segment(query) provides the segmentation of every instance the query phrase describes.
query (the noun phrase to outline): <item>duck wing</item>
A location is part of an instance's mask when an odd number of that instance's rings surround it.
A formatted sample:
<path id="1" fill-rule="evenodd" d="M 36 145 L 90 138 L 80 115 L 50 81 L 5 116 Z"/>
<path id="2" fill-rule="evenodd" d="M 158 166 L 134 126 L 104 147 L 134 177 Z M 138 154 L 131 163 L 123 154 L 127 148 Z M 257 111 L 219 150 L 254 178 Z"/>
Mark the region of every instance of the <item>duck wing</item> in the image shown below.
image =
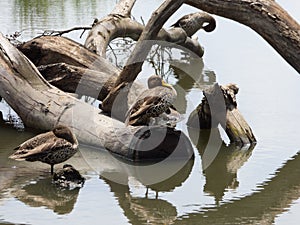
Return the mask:
<path id="1" fill-rule="evenodd" d="M 150 117 L 148 118 L 152 117 L 150 116 L 155 117 L 159 115 L 153 114 L 155 112 L 151 112 L 154 107 L 158 105 L 162 100 L 162 98 L 158 96 L 148 96 L 136 102 L 130 109 L 126 114 L 126 119 L 125 123 L 126 125 L 130 124 L 130 125 L 134 124 L 141 118 L 146 117 L 144 118 Z M 154 115 L 151 115 L 147 116 L 150 112 Z"/>
<path id="2" fill-rule="evenodd" d="M 33 148 L 23 148 L 27 145 L 20 145 L 23 147 L 19 149 L 9 157 L 9 158 L 17 160 L 21 160 L 34 161 L 38 160 L 60 149 L 72 147 L 72 144 L 64 139 L 55 137 L 47 139 L 47 141 Z M 27 146 L 32 147 L 32 144 Z"/>
<path id="3" fill-rule="evenodd" d="M 33 149 L 49 141 L 49 139 L 52 139 L 56 137 L 52 131 L 44 133 L 43 133 L 36 136 L 24 142 L 15 148 L 14 150 L 25 149 Z"/>

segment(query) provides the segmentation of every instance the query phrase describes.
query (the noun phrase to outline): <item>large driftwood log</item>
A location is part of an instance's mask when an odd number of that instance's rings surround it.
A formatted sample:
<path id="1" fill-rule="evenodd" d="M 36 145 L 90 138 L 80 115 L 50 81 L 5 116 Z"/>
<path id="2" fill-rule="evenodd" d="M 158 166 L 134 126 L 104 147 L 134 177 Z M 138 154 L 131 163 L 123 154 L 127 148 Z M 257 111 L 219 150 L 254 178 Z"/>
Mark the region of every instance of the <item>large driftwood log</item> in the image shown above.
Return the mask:
<path id="1" fill-rule="evenodd" d="M 83 46 L 67 38 L 55 36 L 42 36 L 26 42 L 18 47 L 38 68 L 46 80 L 55 86 L 66 92 L 74 93 L 93 97 L 101 101 L 105 98 L 114 85 L 117 78 L 117 75 L 120 71 L 106 60 L 92 52 L 88 50 Z M 128 103 L 126 106 L 119 109 L 119 113 L 123 115 L 126 111 L 126 110 L 146 88 L 140 82 L 135 81 L 130 90 L 128 97 Z"/>
<path id="2" fill-rule="evenodd" d="M 0 94 L 17 113 L 21 118 L 26 126 L 48 131 L 58 124 L 64 124 L 71 127 L 80 142 L 86 144 L 100 148 L 105 148 L 111 152 L 135 161 L 149 159 L 157 159 L 167 157 L 175 152 L 175 157 L 189 157 L 193 155 L 193 151 L 189 140 L 182 132 L 167 128 L 155 127 L 150 128 L 140 127 L 125 127 L 123 123 L 101 114 L 100 110 L 69 95 L 49 84 L 40 74 L 33 64 L 0 34 Z M 148 151 L 144 151 L 142 147 L 146 146 Z M 164 148 L 167 144 L 168 148 Z M 154 147 L 153 143 L 156 143 Z"/>
<path id="3" fill-rule="evenodd" d="M 229 0 L 225 1 L 221 0 L 213 0 L 209 1 L 203 0 L 186 0 L 185 3 L 193 6 L 213 14 L 219 15 L 223 17 L 228 18 L 246 25 L 254 30 L 270 44 L 286 61 L 300 73 L 300 60 L 299 62 L 300 54 L 300 26 L 283 8 L 279 6 L 277 2 L 273 0 Z"/>
<path id="4" fill-rule="evenodd" d="M 42 36 L 33 39 L 17 47 L 24 54 L 37 66 L 59 63 L 65 63 L 71 65 L 77 66 L 94 70 L 98 70 L 111 76 L 119 74 L 119 70 L 105 59 L 95 54 L 76 42 L 71 40 L 67 38 L 56 36 Z"/>
<path id="5" fill-rule="evenodd" d="M 208 89 L 203 91 L 204 95 L 201 103 L 197 107 L 191 114 L 188 120 L 187 125 L 194 128 L 207 129 L 216 128 L 219 124 L 223 127 L 231 142 L 241 145 L 257 143 L 255 137 L 250 127 L 237 108 L 236 94 L 237 94 L 239 89 L 236 85 L 232 84 L 221 86 L 216 83 Z"/>

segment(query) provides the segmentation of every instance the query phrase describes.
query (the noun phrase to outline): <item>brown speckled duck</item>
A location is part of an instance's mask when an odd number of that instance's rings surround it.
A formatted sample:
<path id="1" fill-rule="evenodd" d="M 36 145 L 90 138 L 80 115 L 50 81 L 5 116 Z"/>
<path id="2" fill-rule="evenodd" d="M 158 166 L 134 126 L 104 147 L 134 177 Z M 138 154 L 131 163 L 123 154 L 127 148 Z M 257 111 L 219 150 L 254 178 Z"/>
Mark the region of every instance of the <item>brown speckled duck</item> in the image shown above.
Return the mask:
<path id="1" fill-rule="evenodd" d="M 214 18 L 208 14 L 203 12 L 195 12 L 197 13 L 192 13 L 184 16 L 177 21 L 177 22 L 172 25 L 174 27 L 180 27 L 188 34 L 186 35 L 190 37 L 194 34 L 200 29 L 203 28 L 206 32 L 210 32 L 214 30 L 216 27 L 216 22 Z M 207 25 L 203 26 L 205 24 L 203 23 L 208 23 Z"/>
<path id="2" fill-rule="evenodd" d="M 61 125 L 57 125 L 52 131 L 40 134 L 26 141 L 20 145 L 16 149 L 15 147 L 16 152 L 12 154 L 9 158 L 14 159 L 20 161 L 24 160 L 32 162 L 35 161 L 40 161 L 47 164 L 51 165 L 51 174 L 53 174 L 53 168 L 55 164 L 61 163 L 65 161 L 71 157 L 77 152 L 78 148 L 78 142 L 75 136 L 68 127 Z"/>
<path id="3" fill-rule="evenodd" d="M 138 126 L 139 125 L 149 125 L 150 119 L 157 117 L 168 110 L 172 105 L 176 98 L 177 94 L 175 90 L 172 86 L 163 81 L 160 77 L 156 75 L 151 75 L 148 80 L 148 87 L 149 89 L 144 92 L 131 107 L 126 114 L 125 124 L 128 125 Z"/>

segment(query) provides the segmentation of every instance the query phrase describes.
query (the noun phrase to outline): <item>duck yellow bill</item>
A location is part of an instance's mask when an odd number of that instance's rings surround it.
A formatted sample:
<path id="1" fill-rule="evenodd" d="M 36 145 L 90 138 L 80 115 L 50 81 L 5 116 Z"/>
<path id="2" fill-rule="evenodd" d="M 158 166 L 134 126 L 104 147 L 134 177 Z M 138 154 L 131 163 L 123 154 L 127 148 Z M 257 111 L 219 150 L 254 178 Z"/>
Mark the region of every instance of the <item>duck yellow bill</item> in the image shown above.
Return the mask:
<path id="1" fill-rule="evenodd" d="M 172 88 L 172 85 L 169 84 L 162 80 L 162 86 L 170 88 Z"/>

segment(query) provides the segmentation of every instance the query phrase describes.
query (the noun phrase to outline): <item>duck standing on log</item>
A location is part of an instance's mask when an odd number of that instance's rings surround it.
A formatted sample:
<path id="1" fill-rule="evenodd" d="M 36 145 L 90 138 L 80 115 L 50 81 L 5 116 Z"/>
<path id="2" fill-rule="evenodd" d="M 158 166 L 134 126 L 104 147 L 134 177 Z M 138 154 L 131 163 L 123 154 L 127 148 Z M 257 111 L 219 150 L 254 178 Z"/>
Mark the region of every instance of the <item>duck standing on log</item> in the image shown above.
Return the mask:
<path id="1" fill-rule="evenodd" d="M 207 32 L 212 32 L 216 27 L 216 22 L 214 18 L 208 14 L 203 12 L 195 12 L 197 13 L 192 13 L 184 16 L 177 21 L 177 22 L 172 25 L 172 27 L 181 27 L 186 33 L 188 37 L 190 37 L 194 34 L 200 29 L 202 28 Z M 207 25 L 203 26 L 205 23 L 209 23 Z"/>
<path id="2" fill-rule="evenodd" d="M 40 134 L 26 141 L 20 145 L 16 149 L 15 147 L 16 152 L 12 154 L 9 158 L 14 159 L 20 161 L 26 160 L 31 162 L 36 161 L 40 161 L 47 164 L 51 165 L 51 174 L 53 174 L 53 168 L 55 164 L 61 163 L 67 160 L 73 156 L 77 152 L 78 148 L 78 142 L 75 136 L 68 127 L 61 125 L 57 125 L 52 131 Z"/>
<path id="3" fill-rule="evenodd" d="M 144 92 L 131 107 L 127 112 L 125 118 L 126 118 L 125 123 L 127 125 L 137 126 L 140 125 L 149 125 L 151 119 L 159 116 L 163 113 L 169 110 L 176 98 L 177 94 L 174 88 L 169 84 L 163 81 L 160 77 L 156 75 L 151 75 L 148 80 L 148 87 L 149 89 Z"/>

